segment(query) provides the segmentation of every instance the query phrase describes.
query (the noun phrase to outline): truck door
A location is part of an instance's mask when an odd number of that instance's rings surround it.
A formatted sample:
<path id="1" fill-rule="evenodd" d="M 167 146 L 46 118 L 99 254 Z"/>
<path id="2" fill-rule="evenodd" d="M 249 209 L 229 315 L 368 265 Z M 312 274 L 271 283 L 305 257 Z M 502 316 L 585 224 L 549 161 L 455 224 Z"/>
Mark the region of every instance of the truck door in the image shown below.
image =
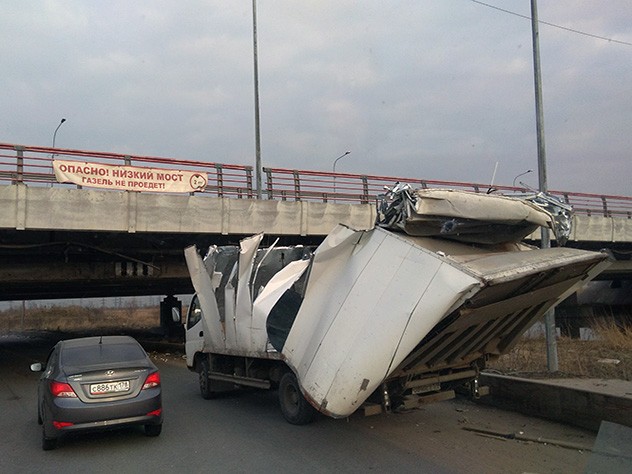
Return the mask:
<path id="1" fill-rule="evenodd" d="M 195 354 L 204 350 L 204 332 L 206 329 L 204 324 L 204 320 L 201 307 L 199 303 L 197 293 L 192 299 L 189 308 L 186 322 L 185 347 L 187 362 L 188 366 L 193 366 Z"/>

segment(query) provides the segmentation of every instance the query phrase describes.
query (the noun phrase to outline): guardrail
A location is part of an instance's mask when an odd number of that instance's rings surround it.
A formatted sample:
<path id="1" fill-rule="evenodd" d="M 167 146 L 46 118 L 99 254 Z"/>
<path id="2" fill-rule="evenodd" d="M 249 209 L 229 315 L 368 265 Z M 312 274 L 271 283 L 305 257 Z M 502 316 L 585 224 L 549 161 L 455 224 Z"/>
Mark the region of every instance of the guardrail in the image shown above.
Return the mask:
<path id="1" fill-rule="evenodd" d="M 312 200 L 357 203 L 366 203 L 373 202 L 379 194 L 384 193 L 384 187 L 391 187 L 398 182 L 407 183 L 416 188 L 451 188 L 480 193 L 495 192 L 503 192 L 508 194 L 529 191 L 523 187 L 494 185 L 492 190 L 488 184 L 419 179 L 405 177 L 364 175 L 269 168 L 264 168 L 266 179 L 266 194 L 269 199 Z M 612 195 L 605 195 L 549 190 L 549 194 L 556 196 L 564 202 L 573 206 L 574 212 L 578 214 L 632 219 L 632 197 Z"/>
<path id="2" fill-rule="evenodd" d="M 41 147 L 16 145 L 0 143 L 0 183 L 27 183 L 31 185 L 71 187 L 81 187 L 71 184 L 58 183 L 53 172 L 52 161 L 56 159 L 71 160 L 90 163 L 142 167 L 155 167 L 178 170 L 203 172 L 207 174 L 209 181 L 203 193 L 221 197 L 254 198 L 256 194 L 253 190 L 253 167 L 213 163 L 145 156 Z"/>
<path id="3" fill-rule="evenodd" d="M 0 143 L 0 184 L 27 183 L 31 185 L 77 187 L 73 185 L 57 183 L 52 168 L 52 159 L 66 159 L 97 163 L 145 167 L 149 166 L 203 172 L 207 173 L 208 185 L 202 193 L 219 197 L 256 198 L 256 191 L 253 187 L 253 167 L 196 161 L 144 156 L 19 145 Z M 263 171 L 265 176 L 264 189 L 264 198 L 272 200 L 315 201 L 341 203 L 374 203 L 378 195 L 384 193 L 384 187 L 391 187 L 397 182 L 405 182 L 417 188 L 451 188 L 486 193 L 491 191 L 488 184 L 418 179 L 403 177 L 335 173 L 265 167 Z M 558 191 L 548 191 L 572 206 L 577 214 L 632 219 L 632 197 Z M 522 187 L 494 185 L 493 191 L 508 193 L 526 191 Z"/>

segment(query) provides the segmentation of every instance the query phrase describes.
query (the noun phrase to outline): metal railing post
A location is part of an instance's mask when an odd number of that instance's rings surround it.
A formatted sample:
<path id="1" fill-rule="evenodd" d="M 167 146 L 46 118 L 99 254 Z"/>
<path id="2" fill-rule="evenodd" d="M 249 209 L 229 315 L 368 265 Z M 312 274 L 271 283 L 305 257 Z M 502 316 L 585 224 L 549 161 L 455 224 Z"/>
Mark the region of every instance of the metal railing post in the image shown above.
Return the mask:
<path id="1" fill-rule="evenodd" d="M 361 198 L 361 203 L 364 204 L 368 204 L 369 200 L 368 179 L 365 175 L 361 177 L 362 182 L 362 186 L 363 190 Z"/>
<path id="2" fill-rule="evenodd" d="M 245 169 L 246 175 L 247 197 L 249 198 L 253 198 L 253 187 L 252 168 L 247 168 Z"/>
<path id="3" fill-rule="evenodd" d="M 271 200 L 273 199 L 273 187 L 272 170 L 268 168 L 263 168 L 263 170 L 266 176 L 266 186 L 267 198 Z"/>
<path id="4" fill-rule="evenodd" d="M 294 190 L 295 196 L 295 200 L 300 202 L 301 198 L 300 185 L 300 180 L 299 171 L 297 170 L 293 170 Z"/>
<path id="5" fill-rule="evenodd" d="M 607 200 L 605 196 L 601 196 L 602 204 L 603 209 L 604 217 L 609 217 L 608 209 Z"/>
<path id="6" fill-rule="evenodd" d="M 131 156 L 129 155 L 125 155 L 124 158 L 124 165 L 126 166 L 130 166 L 132 165 Z M 125 192 L 129 193 L 130 192 L 129 190 L 125 191 Z"/>
<path id="7" fill-rule="evenodd" d="M 222 166 L 221 164 L 215 164 L 216 172 L 217 187 L 217 191 L 218 197 L 223 197 L 224 191 L 223 187 L 224 187 L 223 171 Z"/>
<path id="8" fill-rule="evenodd" d="M 17 145 L 15 148 L 17 155 L 16 181 L 19 183 L 23 182 L 24 172 L 24 147 Z"/>

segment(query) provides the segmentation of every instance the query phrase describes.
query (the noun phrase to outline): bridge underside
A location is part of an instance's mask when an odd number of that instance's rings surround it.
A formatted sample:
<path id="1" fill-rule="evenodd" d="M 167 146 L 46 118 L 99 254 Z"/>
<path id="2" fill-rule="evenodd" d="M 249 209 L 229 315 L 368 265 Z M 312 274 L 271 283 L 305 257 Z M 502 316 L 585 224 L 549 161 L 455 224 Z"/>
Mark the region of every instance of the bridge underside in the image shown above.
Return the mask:
<path id="1" fill-rule="evenodd" d="M 10 230 L 0 230 L 0 301 L 129 296 L 188 294 L 193 292 L 183 254 L 184 247 L 195 244 L 203 253 L 211 245 L 237 245 L 244 235 L 147 233 Z M 619 260 L 599 278 L 605 280 L 632 280 L 632 261 L 624 244 L 611 244 L 610 249 Z M 279 237 L 281 245 L 318 245 L 324 236 L 280 236 L 266 235 L 264 245 L 272 244 Z M 570 242 L 569 246 L 598 251 L 604 244 Z"/>
<path id="2" fill-rule="evenodd" d="M 184 247 L 195 244 L 203 252 L 212 244 L 221 245 L 237 244 L 243 236 L 233 235 L 133 233 L 24 231 L 2 230 L 0 234 L 0 301 L 21 300 L 184 294 L 193 292 L 183 254 Z M 279 237 L 282 244 L 318 244 L 323 237 L 286 237 Z M 267 236 L 266 240 L 272 243 L 275 236 Z"/>

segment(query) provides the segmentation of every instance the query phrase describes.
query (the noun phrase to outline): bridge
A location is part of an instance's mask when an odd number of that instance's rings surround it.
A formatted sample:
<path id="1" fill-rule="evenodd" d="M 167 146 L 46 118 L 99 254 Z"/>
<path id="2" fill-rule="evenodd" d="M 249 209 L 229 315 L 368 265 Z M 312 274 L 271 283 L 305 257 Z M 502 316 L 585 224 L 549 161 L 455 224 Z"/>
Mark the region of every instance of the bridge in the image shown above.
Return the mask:
<path id="1" fill-rule="evenodd" d="M 264 180 L 261 198 L 257 198 L 252 167 L 178 159 L 19 145 L 0 142 L 0 300 L 46 299 L 57 298 L 184 294 L 192 291 L 182 254 L 183 248 L 194 243 L 203 249 L 211 244 L 236 243 L 244 236 L 264 231 L 269 242 L 316 244 L 339 222 L 357 229 L 371 228 L 375 220 L 375 201 L 384 188 L 400 181 L 419 188 L 450 188 L 481 192 L 490 192 L 488 184 L 271 168 L 263 168 Z M 575 208 L 574 230 L 567 245 L 594 250 L 609 248 L 617 260 L 604 279 L 632 279 L 632 197 L 553 191 L 550 192 Z M 125 169 L 126 186 L 137 184 L 157 169 L 167 176 L 203 176 L 203 182 L 194 190 L 169 193 L 154 192 L 149 183 L 141 190 L 108 189 L 107 167 Z M 94 179 L 62 183 L 55 176 L 53 163 L 64 163 L 62 171 L 82 170 L 93 173 Z M 525 190 L 519 187 L 495 185 L 493 192 L 509 193 Z M 535 244 L 540 236 L 535 234 L 529 237 Z"/>

